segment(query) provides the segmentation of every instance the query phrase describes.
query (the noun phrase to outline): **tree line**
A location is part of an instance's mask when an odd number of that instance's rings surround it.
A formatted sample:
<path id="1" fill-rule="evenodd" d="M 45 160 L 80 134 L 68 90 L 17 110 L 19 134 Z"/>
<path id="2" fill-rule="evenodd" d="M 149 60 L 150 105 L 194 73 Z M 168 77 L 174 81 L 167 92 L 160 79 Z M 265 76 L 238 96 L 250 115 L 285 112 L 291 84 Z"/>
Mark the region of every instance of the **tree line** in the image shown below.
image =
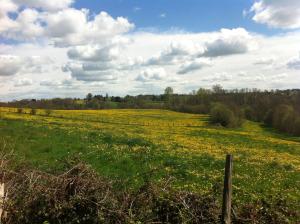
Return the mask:
<path id="1" fill-rule="evenodd" d="M 237 127 L 241 125 L 244 119 L 258 122 L 262 122 L 265 126 L 272 127 L 283 132 L 295 135 L 300 135 L 300 90 L 296 89 L 263 91 L 258 89 L 240 89 L 226 90 L 219 85 L 215 85 L 210 89 L 200 88 L 187 94 L 175 94 L 172 87 L 167 87 L 163 94 L 151 95 L 124 96 L 94 95 L 90 93 L 83 99 L 75 98 L 33 99 L 27 99 L 3 103 L 0 103 L 0 106 L 23 108 L 63 109 L 166 109 L 181 112 L 204 114 L 210 114 L 212 123 L 218 124 L 228 127 Z"/>

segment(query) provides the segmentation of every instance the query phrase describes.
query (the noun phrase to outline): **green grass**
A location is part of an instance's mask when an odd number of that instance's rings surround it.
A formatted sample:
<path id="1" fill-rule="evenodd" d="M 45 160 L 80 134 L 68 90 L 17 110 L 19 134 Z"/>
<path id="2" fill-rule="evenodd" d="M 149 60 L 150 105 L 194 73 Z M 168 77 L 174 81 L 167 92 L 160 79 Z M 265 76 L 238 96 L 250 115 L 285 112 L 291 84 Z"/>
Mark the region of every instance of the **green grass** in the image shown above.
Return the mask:
<path id="1" fill-rule="evenodd" d="M 77 157 L 85 161 L 101 174 L 113 179 L 121 179 L 127 181 L 126 187 L 135 187 L 140 185 L 146 180 L 159 181 L 164 178 L 173 177 L 172 187 L 194 191 L 207 192 L 216 187 L 221 194 L 225 154 L 230 153 L 234 154 L 234 198 L 237 203 L 243 203 L 263 198 L 269 200 L 272 196 L 280 194 L 282 198 L 300 204 L 300 138 L 279 134 L 256 123 L 247 121 L 242 128 L 230 129 L 208 126 L 207 121 L 208 116 L 188 114 L 159 110 L 113 110 L 91 111 L 54 111 L 50 117 L 42 116 L 44 111 L 38 111 L 38 115 L 20 114 L 3 111 L 0 120 L 0 131 L 1 141 L 9 143 L 13 149 L 19 161 L 25 161 L 34 167 L 51 172 L 58 172 L 64 169 L 63 161 L 67 158 Z"/>

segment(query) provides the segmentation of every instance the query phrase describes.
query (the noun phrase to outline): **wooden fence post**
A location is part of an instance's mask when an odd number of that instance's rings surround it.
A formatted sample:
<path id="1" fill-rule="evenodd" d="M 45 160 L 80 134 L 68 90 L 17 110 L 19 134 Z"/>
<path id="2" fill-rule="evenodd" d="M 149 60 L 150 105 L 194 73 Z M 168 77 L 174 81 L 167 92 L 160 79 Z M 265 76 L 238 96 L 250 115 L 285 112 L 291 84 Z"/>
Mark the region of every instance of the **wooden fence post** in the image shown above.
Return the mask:
<path id="1" fill-rule="evenodd" d="M 2 219 L 5 214 L 4 213 L 3 207 L 5 198 L 5 194 L 4 183 L 2 184 L 0 181 L 0 224 L 2 220 Z"/>
<path id="2" fill-rule="evenodd" d="M 233 160 L 233 156 L 231 155 L 227 155 L 226 158 L 225 170 L 224 183 L 223 196 L 222 215 L 222 223 L 225 224 L 230 224 L 231 222 L 231 209 L 232 189 L 232 176 Z"/>

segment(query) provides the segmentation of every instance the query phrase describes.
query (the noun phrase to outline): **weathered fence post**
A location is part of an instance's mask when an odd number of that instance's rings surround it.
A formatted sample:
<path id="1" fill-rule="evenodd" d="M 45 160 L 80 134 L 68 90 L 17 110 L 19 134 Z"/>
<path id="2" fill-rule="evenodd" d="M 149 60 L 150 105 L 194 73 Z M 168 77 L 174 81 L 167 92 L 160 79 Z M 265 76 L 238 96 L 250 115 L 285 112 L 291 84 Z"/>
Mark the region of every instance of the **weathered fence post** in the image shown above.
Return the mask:
<path id="1" fill-rule="evenodd" d="M 3 207 L 5 198 L 5 194 L 4 183 L 2 184 L 0 181 L 0 224 L 2 220 L 2 219 L 5 214 L 4 213 Z"/>
<path id="2" fill-rule="evenodd" d="M 227 155 L 226 158 L 225 170 L 224 183 L 223 196 L 222 215 L 222 223 L 225 224 L 230 224 L 231 222 L 231 209 L 232 189 L 232 176 L 233 160 L 233 156 L 231 155 Z"/>

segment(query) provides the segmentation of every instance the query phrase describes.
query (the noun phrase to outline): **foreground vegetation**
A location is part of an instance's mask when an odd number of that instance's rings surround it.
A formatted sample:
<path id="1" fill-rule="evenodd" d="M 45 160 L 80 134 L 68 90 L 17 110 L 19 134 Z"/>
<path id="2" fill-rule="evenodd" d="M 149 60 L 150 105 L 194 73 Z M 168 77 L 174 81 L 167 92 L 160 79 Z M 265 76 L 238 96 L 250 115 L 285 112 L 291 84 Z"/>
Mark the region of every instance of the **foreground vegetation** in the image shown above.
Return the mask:
<path id="1" fill-rule="evenodd" d="M 13 161 L 13 157 L 0 151 L 0 179 L 6 183 L 6 187 L 9 189 L 8 196 L 4 202 L 5 216 L 2 220 L 4 224 L 35 224 L 66 223 L 71 224 L 76 223 L 87 224 L 110 223 L 209 223 L 221 223 L 220 190 L 214 189 L 207 193 L 196 193 L 179 190 L 175 190 L 170 187 L 170 178 L 163 180 L 158 184 L 149 181 L 146 174 L 144 184 L 136 189 L 128 189 L 120 186 L 126 184 L 123 180 L 115 181 L 102 177 L 87 166 L 81 163 L 74 165 L 75 161 L 68 160 L 65 165 L 65 172 L 55 175 L 28 168 L 26 164 L 20 164 L 16 167 Z M 300 215 L 299 211 L 291 209 L 290 204 L 278 196 L 268 201 L 260 200 L 251 203 L 239 205 L 233 204 L 232 224 L 251 223 L 263 224 L 278 223 L 296 223 Z"/>
<path id="2" fill-rule="evenodd" d="M 300 199 L 300 138 L 279 134 L 257 123 L 246 121 L 241 128 L 227 129 L 222 127 L 209 125 L 209 116 L 203 115 L 187 114 L 161 110 L 103 110 L 99 111 L 91 110 L 85 111 L 81 110 L 67 111 L 60 110 L 54 111 L 36 110 L 33 114 L 31 109 L 26 109 L 21 112 L 16 109 L 8 108 L 1 108 L 0 131 L 1 141 L 14 151 L 17 161 L 24 161 L 32 167 L 54 174 L 63 172 L 66 167 L 63 161 L 77 159 L 85 162 L 93 167 L 101 175 L 112 180 L 121 180 L 127 183 L 120 185 L 128 189 L 137 189 L 145 184 L 145 180 L 158 184 L 171 176 L 171 189 L 184 190 L 204 194 L 208 193 L 215 189 L 221 193 L 225 153 L 230 153 L 234 154 L 234 205 L 240 205 L 264 200 L 270 203 L 275 196 L 289 202 L 289 209 L 297 211 Z"/>

